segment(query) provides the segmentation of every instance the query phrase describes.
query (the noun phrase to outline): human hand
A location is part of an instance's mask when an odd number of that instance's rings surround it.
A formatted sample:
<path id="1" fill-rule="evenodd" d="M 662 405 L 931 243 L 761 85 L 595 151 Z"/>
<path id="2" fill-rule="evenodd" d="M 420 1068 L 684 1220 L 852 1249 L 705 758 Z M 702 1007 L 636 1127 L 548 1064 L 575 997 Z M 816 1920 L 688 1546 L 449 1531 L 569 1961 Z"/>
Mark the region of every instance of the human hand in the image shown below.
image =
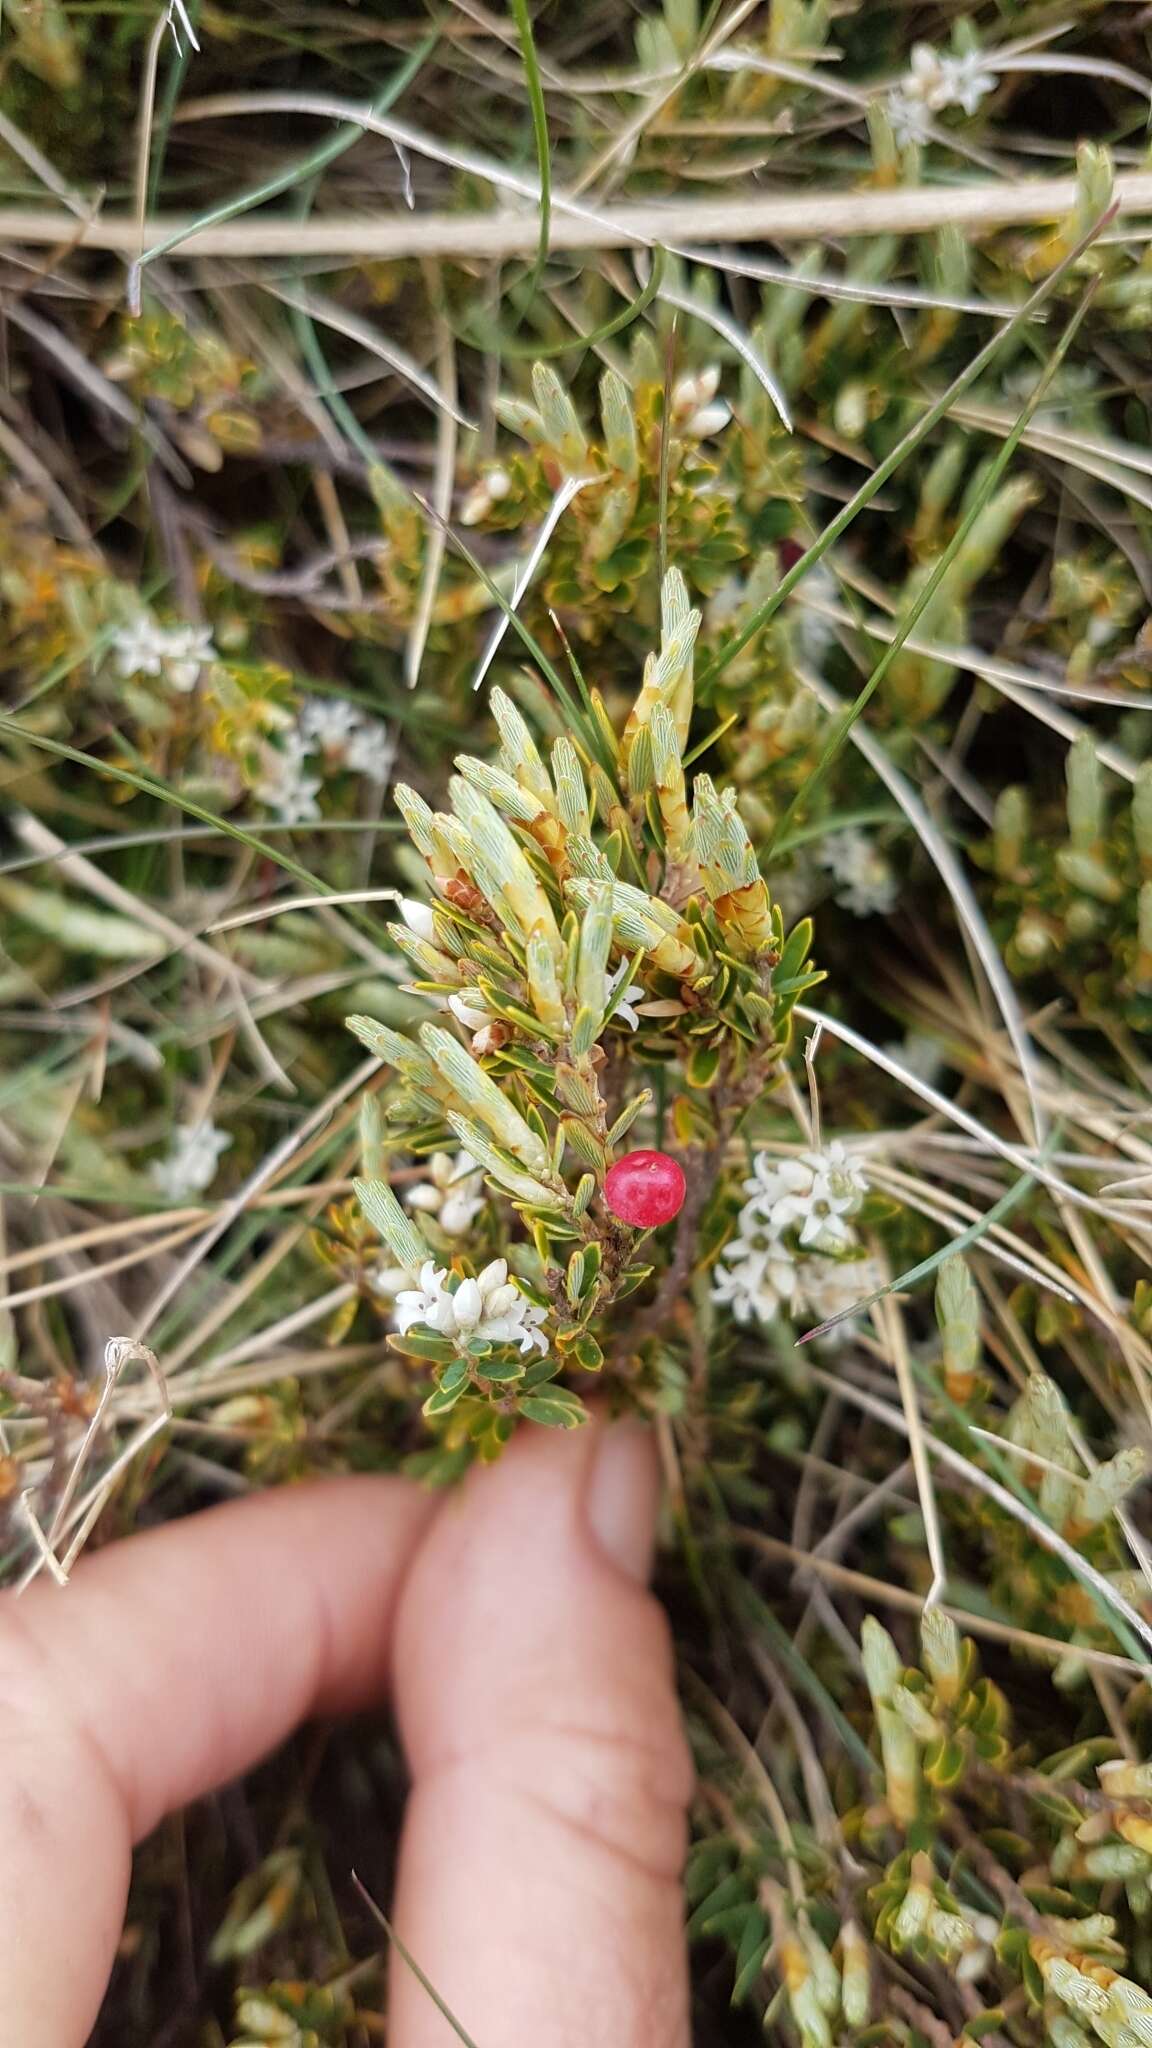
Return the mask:
<path id="1" fill-rule="evenodd" d="M 639 1425 L 594 1423 L 578 1432 L 522 1431 L 496 1469 L 473 1472 L 457 1493 L 438 1502 L 400 1478 L 341 1479 L 261 1494 L 115 1545 L 83 1564 L 66 1590 L 43 1583 L 0 1602 L 0 2048 L 80 2048 L 94 2024 L 120 1936 L 133 1844 L 170 1811 L 244 1771 L 308 1716 L 367 1708 L 391 1690 L 414 1783 L 403 1828 L 395 1922 L 399 1937 L 479 2048 L 684 2048 L 689 2036 L 679 1877 L 691 1774 L 677 1710 L 666 1621 L 647 1590 L 659 1482 L 651 1442 Z M 459 2038 L 410 1971 L 392 1963 L 389 2040 L 393 2048 L 450 2048 Z"/>

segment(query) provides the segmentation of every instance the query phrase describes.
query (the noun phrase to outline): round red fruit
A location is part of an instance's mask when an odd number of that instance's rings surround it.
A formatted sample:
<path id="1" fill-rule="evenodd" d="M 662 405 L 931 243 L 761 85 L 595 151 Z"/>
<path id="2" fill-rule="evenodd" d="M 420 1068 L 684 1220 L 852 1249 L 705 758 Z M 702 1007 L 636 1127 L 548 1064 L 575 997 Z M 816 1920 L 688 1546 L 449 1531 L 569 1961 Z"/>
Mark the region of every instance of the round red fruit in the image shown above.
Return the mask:
<path id="1" fill-rule="evenodd" d="M 619 1219 L 638 1228 L 649 1229 L 666 1224 L 678 1214 L 685 1200 L 686 1185 L 683 1171 L 675 1160 L 661 1151 L 641 1149 L 625 1155 L 610 1168 L 605 1180 L 604 1193 L 608 1208 Z"/>

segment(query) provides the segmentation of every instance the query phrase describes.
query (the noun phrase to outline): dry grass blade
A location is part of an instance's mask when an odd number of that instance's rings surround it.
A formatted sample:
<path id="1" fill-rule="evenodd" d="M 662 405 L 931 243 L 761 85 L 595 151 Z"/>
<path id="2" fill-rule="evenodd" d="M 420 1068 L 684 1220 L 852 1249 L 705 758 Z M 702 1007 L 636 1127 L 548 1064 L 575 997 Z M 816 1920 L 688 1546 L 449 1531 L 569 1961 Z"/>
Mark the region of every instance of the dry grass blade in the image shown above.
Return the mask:
<path id="1" fill-rule="evenodd" d="M 617 205 L 595 212 L 585 208 L 569 213 L 564 195 L 553 193 L 552 251 L 668 245 L 678 242 L 809 241 L 820 238 L 929 233 L 949 225 L 976 230 L 1003 225 L 1055 222 L 1073 209 L 1078 197 L 1075 179 L 1064 177 L 950 187 L 909 187 L 889 192 L 845 192 Z M 533 215 L 427 213 L 380 222 L 336 215 L 305 222 L 242 220 L 200 230 L 193 215 L 160 217 L 145 223 L 145 248 L 172 238 L 175 258 L 318 256 L 375 260 L 430 256 L 493 259 L 532 254 L 538 236 Z M 46 245 L 67 240 L 76 230 L 73 216 L 36 208 L 0 207 L 0 241 Z M 83 245 L 132 255 L 139 239 L 134 222 L 104 213 L 83 230 Z M 1152 172 L 1131 172 L 1117 176 L 1114 198 L 1121 217 L 1152 211 Z M 296 100 L 271 105 L 256 95 L 216 105 L 217 113 L 295 112 Z M 462 165 L 532 200 L 531 185 L 483 163 Z M 351 102 L 327 103 L 322 112 L 339 121 L 357 118 Z"/>

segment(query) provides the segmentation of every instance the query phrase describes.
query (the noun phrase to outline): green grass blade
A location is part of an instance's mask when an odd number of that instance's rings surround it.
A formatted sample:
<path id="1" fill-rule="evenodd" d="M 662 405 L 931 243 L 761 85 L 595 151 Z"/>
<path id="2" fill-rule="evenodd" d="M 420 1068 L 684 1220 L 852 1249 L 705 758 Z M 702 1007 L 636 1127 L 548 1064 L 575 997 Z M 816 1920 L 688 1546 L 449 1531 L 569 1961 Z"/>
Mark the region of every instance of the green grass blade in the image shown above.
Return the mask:
<path id="1" fill-rule="evenodd" d="M 529 284 L 534 287 L 543 271 L 549 257 L 551 216 L 551 177 L 550 148 L 545 101 L 528 0 L 510 0 L 520 43 L 536 148 L 539 186 L 539 239 L 537 253 Z"/>

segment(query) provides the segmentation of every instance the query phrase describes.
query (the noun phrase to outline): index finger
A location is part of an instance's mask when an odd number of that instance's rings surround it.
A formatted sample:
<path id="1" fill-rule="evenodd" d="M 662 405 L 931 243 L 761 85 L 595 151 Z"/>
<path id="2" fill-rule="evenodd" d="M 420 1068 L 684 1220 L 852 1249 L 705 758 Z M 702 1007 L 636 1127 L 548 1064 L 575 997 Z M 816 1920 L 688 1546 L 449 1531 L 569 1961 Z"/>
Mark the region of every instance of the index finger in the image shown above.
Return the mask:
<path id="1" fill-rule="evenodd" d="M 393 1612 L 405 1569 L 433 1506 L 427 1495 L 400 1479 L 356 1478 L 300 1486 L 233 1503 L 111 1547 L 83 1565 L 68 1588 L 39 1584 L 24 1596 L 0 1599 L 0 1977 L 4 1987 L 2 2043 L 81 2048 L 94 2022 L 118 1941 L 127 1894 L 131 1846 L 167 1812 L 244 1770 L 312 1713 L 351 1710 L 378 1697 L 387 1682 Z"/>

